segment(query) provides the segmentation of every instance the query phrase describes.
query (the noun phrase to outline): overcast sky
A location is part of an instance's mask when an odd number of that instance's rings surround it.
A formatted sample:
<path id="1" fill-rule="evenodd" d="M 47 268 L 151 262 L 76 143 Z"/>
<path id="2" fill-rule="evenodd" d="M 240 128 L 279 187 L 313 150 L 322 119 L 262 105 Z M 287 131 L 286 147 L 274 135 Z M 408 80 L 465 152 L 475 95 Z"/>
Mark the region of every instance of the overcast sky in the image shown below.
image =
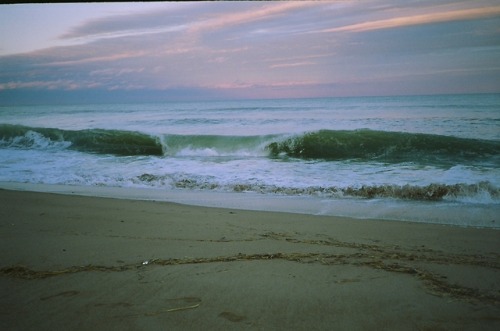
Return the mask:
<path id="1" fill-rule="evenodd" d="M 500 1 L 397 0 L 346 0 L 342 1 L 224 2 L 98 3 L 0 5 L 0 104 L 10 102 L 12 98 L 36 98 L 41 95 L 70 95 L 74 97 L 96 93 L 113 95 L 128 94 L 147 99 L 150 95 L 199 99 L 208 98 L 265 98 L 338 96 L 500 92 Z"/>

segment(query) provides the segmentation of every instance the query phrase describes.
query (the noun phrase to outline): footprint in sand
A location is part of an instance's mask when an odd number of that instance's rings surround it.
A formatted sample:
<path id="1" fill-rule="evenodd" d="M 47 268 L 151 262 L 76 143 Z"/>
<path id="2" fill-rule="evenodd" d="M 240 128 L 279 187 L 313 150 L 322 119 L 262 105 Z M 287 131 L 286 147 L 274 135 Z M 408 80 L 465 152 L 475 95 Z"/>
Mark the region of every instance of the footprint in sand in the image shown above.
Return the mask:
<path id="1" fill-rule="evenodd" d="M 43 301 L 48 300 L 57 297 L 69 297 L 74 296 L 80 293 L 78 292 L 80 291 L 65 291 L 57 294 L 52 295 L 50 296 L 42 297 L 39 299 Z"/>
<path id="2" fill-rule="evenodd" d="M 246 317 L 235 314 L 234 313 L 225 311 L 225 312 L 220 313 L 219 316 L 220 317 L 224 318 L 232 322 L 240 322 L 246 319 Z"/>

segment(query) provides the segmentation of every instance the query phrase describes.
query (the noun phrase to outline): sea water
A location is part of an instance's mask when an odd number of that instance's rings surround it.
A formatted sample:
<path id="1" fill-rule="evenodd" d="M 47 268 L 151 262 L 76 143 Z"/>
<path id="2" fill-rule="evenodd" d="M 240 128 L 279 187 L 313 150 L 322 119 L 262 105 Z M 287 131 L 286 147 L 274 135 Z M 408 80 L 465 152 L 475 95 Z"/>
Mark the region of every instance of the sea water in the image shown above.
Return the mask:
<path id="1" fill-rule="evenodd" d="M 0 181 L 14 183 L 77 185 L 90 189 L 109 188 L 118 197 L 123 192 L 154 192 L 154 198 L 204 205 L 349 216 L 360 218 L 377 218 L 499 228 L 500 202 L 500 95 L 496 94 L 465 95 L 330 98 L 125 104 L 16 106 L 0 107 Z"/>

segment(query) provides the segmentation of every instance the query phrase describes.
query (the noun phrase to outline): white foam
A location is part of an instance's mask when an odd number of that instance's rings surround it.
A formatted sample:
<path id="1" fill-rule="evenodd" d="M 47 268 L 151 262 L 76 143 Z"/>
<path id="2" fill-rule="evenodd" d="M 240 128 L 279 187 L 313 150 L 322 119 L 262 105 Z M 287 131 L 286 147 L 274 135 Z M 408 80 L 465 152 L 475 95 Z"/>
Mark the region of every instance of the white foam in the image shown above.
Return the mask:
<path id="1" fill-rule="evenodd" d="M 54 141 L 49 138 L 44 137 L 43 135 L 37 132 L 29 130 L 22 136 L 18 136 L 11 139 L 3 140 L 0 141 L 0 147 L 8 148 L 27 149 L 64 149 L 70 146 L 72 142 L 62 141 Z"/>

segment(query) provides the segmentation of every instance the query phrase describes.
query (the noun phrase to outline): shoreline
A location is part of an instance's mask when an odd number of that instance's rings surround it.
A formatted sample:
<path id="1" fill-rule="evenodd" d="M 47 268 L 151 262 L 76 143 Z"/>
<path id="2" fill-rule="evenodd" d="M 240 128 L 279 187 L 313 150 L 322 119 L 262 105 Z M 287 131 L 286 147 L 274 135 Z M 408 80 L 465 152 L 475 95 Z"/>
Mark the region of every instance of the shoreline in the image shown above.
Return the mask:
<path id="1" fill-rule="evenodd" d="M 161 328 L 178 329 L 392 329 L 411 330 L 432 329 L 495 330 L 500 327 L 500 232 L 489 229 L 467 228 L 419 223 L 353 219 L 341 217 L 241 210 L 183 205 L 171 202 L 131 200 L 8 190 L 0 189 L 0 223 L 2 231 L 0 280 L 3 291 L 1 329 L 17 330 L 70 328 L 76 330 L 99 328 L 132 330 Z"/>
<path id="2" fill-rule="evenodd" d="M 148 187 L 121 187 L 26 183 L 16 182 L 0 182 L 0 189 L 14 190 L 18 191 L 54 193 L 58 194 L 149 201 L 160 201 L 177 203 L 192 206 L 223 208 L 241 210 L 278 212 L 309 215 L 344 217 L 358 219 L 376 219 L 388 221 L 446 225 L 470 228 L 484 228 L 500 230 L 500 205 L 466 204 L 442 201 L 431 202 L 379 199 L 358 199 L 354 198 L 336 199 L 307 196 L 272 195 L 253 192 L 231 192 L 172 189 L 163 189 Z"/>

